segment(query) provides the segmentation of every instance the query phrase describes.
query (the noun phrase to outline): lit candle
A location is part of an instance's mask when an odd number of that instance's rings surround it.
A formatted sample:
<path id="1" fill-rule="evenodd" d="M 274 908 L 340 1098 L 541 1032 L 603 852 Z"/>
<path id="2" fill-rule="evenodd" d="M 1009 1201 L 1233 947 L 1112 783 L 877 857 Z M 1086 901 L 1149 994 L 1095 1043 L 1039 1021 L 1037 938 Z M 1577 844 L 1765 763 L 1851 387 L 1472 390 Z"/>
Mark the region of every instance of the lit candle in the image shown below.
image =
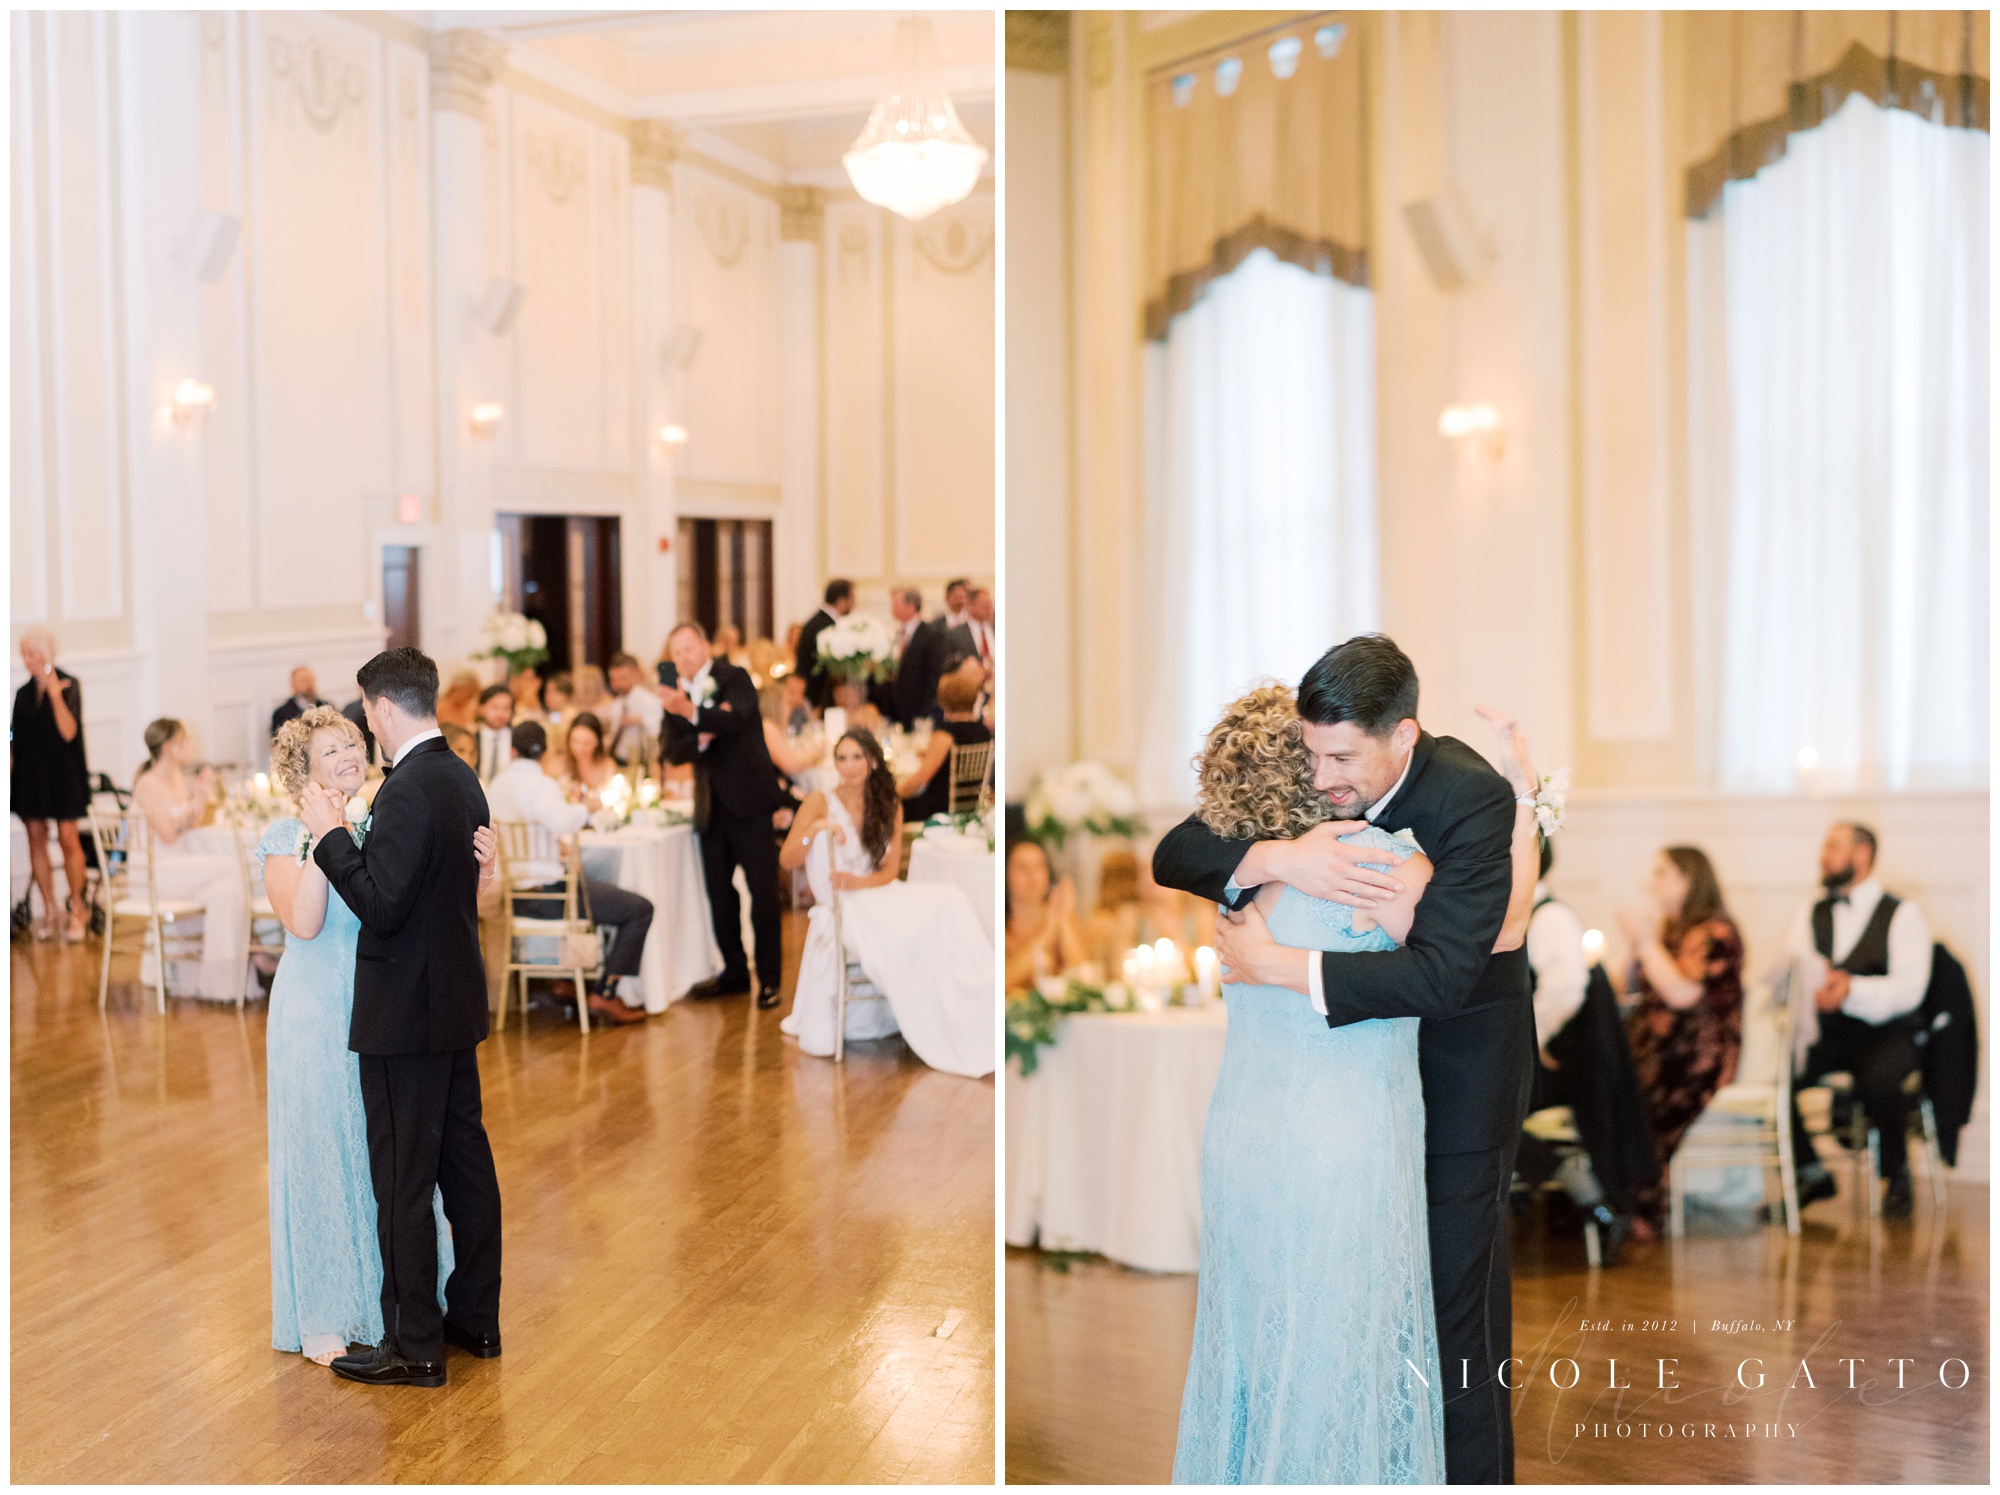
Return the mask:
<path id="1" fill-rule="evenodd" d="M 648 779 L 641 783 L 638 796 L 640 805 L 644 807 L 651 807 L 658 798 L 658 786 L 655 780 Z"/>
<path id="2" fill-rule="evenodd" d="M 1195 964 L 1199 989 L 1203 1002 L 1213 1000 L 1219 987 L 1219 961 L 1212 947 L 1202 946 L 1195 951 Z"/>
<path id="3" fill-rule="evenodd" d="M 260 771 L 255 774 L 254 781 L 257 791 L 260 796 L 268 793 L 269 787 L 269 776 L 265 773 Z"/>

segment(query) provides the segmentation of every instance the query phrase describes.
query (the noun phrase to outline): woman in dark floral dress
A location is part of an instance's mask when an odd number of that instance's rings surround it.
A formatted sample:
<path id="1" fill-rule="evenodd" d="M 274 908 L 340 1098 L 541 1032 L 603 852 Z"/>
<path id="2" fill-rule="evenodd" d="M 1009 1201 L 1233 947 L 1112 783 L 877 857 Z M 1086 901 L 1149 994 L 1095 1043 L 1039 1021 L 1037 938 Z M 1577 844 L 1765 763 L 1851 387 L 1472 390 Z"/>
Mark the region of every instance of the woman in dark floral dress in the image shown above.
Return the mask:
<path id="1" fill-rule="evenodd" d="M 1667 1165 L 1683 1136 L 1719 1089 L 1733 1080 L 1741 1045 L 1743 949 L 1739 933 L 1725 909 L 1717 878 L 1706 854 L 1691 846 L 1666 847 L 1657 858 L 1649 887 L 1658 917 L 1627 911 L 1618 918 L 1635 953 L 1625 990 L 1639 999 L 1626 1024 L 1640 1086 L 1649 1108 L 1662 1175 L 1660 1183 L 1637 1192 L 1634 1238 L 1655 1237 L 1664 1217 Z"/>

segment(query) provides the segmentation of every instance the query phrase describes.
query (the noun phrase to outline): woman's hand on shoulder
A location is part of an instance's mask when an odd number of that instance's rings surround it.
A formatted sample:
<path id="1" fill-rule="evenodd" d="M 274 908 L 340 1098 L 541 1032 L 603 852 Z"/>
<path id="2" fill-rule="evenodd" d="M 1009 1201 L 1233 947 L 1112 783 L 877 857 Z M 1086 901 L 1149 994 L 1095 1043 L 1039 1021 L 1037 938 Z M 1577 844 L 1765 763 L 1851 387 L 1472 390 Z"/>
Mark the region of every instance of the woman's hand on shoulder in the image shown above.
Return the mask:
<path id="1" fill-rule="evenodd" d="M 1535 792 L 1539 785 L 1532 766 L 1526 738 L 1517 721 L 1490 707 L 1476 706 L 1474 712 L 1492 726 L 1499 740 L 1499 771 L 1506 777 L 1517 796 Z"/>

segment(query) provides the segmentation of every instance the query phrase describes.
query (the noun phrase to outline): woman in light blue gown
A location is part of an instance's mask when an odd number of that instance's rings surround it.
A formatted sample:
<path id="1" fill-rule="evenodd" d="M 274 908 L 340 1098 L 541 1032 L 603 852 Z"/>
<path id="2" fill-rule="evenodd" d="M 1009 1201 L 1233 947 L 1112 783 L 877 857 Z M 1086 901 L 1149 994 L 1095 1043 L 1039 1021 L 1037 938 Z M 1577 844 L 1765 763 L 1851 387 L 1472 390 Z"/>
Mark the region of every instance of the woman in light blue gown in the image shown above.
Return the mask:
<path id="1" fill-rule="evenodd" d="M 1369 1020 L 1331 1029 L 1303 994 L 1285 988 L 1229 985 L 1227 1040 L 1203 1139 L 1201 1260 L 1194 1341 L 1183 1400 L 1173 1478 L 1176 1483 L 1442 1483 L 1445 1479 L 1442 1398 L 1428 1252 L 1424 1115 L 1415 1018 Z M 1214 829 L 1232 836 L 1293 837 L 1332 814 L 1317 792 L 1290 690 L 1269 685 L 1232 704 L 1210 736 L 1203 766 L 1201 816 Z M 1339 952 L 1393 949 L 1406 936 L 1432 867 L 1414 843 L 1372 826 L 1343 839 L 1381 850 L 1378 870 L 1394 870 L 1405 891 L 1367 914 L 1275 884 L 1259 891 L 1258 904 L 1280 944 Z"/>
<path id="2" fill-rule="evenodd" d="M 269 898 L 288 933 L 272 987 L 266 1035 L 273 1346 L 326 1364 L 355 1344 L 377 1344 L 383 1339 L 381 1260 L 357 1056 L 348 1049 L 359 922 L 312 860 L 303 822 L 290 817 L 271 825 L 256 850 Z M 274 779 L 295 800 L 309 778 L 353 798 L 365 780 L 365 750 L 358 730 L 333 707 L 316 707 L 282 728 L 273 749 Z M 434 1199 L 439 1232 L 439 1301 L 455 1261 L 440 1199 Z M 484 877 L 491 872 L 495 849 L 491 830 L 481 829 L 474 841 Z"/>

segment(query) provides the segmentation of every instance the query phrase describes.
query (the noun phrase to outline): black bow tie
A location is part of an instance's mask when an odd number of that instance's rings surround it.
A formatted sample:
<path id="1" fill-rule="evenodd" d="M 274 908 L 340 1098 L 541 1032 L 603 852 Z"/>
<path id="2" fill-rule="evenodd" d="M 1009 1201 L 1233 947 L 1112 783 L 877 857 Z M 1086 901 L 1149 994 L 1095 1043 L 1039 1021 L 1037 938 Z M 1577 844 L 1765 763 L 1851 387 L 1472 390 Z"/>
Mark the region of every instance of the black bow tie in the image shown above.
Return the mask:
<path id="1" fill-rule="evenodd" d="M 1834 905 L 1851 905 L 1851 897 L 1846 893 L 1840 893 L 1832 896 L 1830 901 Z"/>

